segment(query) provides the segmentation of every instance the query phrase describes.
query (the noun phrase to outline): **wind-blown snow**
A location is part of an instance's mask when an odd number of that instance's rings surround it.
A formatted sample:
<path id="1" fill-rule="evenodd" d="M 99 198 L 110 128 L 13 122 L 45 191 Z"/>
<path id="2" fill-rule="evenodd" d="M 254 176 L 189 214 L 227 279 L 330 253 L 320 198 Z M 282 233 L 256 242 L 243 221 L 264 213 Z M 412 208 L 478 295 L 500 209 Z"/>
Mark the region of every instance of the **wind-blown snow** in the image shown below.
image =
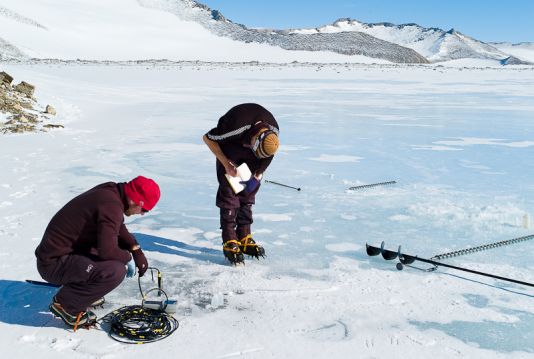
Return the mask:
<path id="1" fill-rule="evenodd" d="M 531 68 L 481 69 L 380 66 L 307 66 L 178 64 L 172 65 L 10 65 L 1 67 L 17 79 L 32 79 L 38 101 L 55 104 L 64 129 L 43 133 L 1 136 L 0 213 L 0 341 L 2 357 L 81 358 L 179 357 L 184 358 L 372 358 L 530 358 L 534 356 L 533 291 L 528 287 L 444 269 L 429 274 L 408 268 L 399 273 L 392 262 L 365 255 L 365 242 L 378 245 L 385 240 L 386 247 L 425 257 L 533 233 L 521 225 L 524 214 L 534 215 L 533 157 L 534 73 Z M 156 344 L 131 346 L 115 343 L 101 330 L 70 332 L 46 310 L 54 290 L 25 284 L 26 278 L 39 279 L 33 253 L 50 218 L 68 199 L 105 180 L 124 181 L 140 174 L 157 179 L 162 189 L 162 200 L 148 216 L 127 219 L 152 265 L 162 269 L 165 290 L 178 301 L 179 329 L 170 337 Z M 216 189 L 214 158 L 200 139 L 232 105 L 244 102 L 259 102 L 273 112 L 281 126 L 281 148 L 264 178 L 302 188 L 301 192 L 264 182 L 255 205 L 254 237 L 266 247 L 267 258 L 235 268 L 224 262 L 221 250 L 218 211 L 214 205 Z M 453 264 L 533 283 L 534 269 L 531 256 L 534 240 L 446 261 Z M 96 313 L 100 316 L 117 307 L 141 302 L 136 280 L 127 280 L 107 297 L 108 304 Z M 348 190 L 349 186 L 396 180 L 396 185 L 357 191 Z M 148 287 L 153 285 L 148 275 L 142 283 Z"/>

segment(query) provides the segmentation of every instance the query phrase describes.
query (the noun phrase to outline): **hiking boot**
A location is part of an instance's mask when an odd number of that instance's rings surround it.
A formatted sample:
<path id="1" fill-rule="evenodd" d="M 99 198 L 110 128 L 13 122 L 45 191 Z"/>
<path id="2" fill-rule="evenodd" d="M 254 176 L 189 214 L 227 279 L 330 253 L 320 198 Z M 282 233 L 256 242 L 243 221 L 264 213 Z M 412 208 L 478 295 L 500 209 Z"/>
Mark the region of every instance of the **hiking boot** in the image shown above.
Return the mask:
<path id="1" fill-rule="evenodd" d="M 98 307 L 103 308 L 103 304 L 105 303 L 105 297 L 101 297 L 93 302 L 90 306 L 91 307 L 96 309 Z M 58 302 L 55 295 L 53 298 L 53 302 L 55 303 L 59 303 Z"/>
<path id="2" fill-rule="evenodd" d="M 67 312 L 61 305 L 61 304 L 56 302 L 54 296 L 54 301 L 49 307 L 50 311 L 57 317 L 63 320 L 66 325 L 74 328 L 74 332 L 80 326 L 88 328 L 96 324 L 97 316 L 91 311 L 86 311 L 80 312 L 76 315 L 73 315 Z"/>
<path id="3" fill-rule="evenodd" d="M 256 243 L 252 237 L 250 233 L 243 238 L 239 241 L 239 247 L 242 253 L 255 257 L 256 257 L 258 260 L 260 256 L 265 258 L 265 252 L 264 248 Z"/>
<path id="4" fill-rule="evenodd" d="M 105 303 L 105 299 L 106 298 L 102 297 L 93 302 L 91 305 L 92 308 L 96 308 L 98 307 L 103 308 L 103 304 Z"/>
<path id="5" fill-rule="evenodd" d="M 241 244 L 236 240 L 229 240 L 223 243 L 223 252 L 225 256 L 231 263 L 235 265 L 239 263 L 244 263 L 244 257 L 240 250 L 239 244 Z"/>

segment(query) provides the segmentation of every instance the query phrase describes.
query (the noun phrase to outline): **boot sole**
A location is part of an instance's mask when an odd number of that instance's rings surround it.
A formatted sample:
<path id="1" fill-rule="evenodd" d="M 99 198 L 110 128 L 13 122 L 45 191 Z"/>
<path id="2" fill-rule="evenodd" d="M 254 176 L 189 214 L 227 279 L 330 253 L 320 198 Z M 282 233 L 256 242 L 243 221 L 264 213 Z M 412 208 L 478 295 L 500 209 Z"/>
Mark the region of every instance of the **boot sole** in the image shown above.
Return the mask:
<path id="1" fill-rule="evenodd" d="M 60 319 L 68 326 L 73 328 L 76 324 L 76 319 L 74 316 L 73 318 L 74 320 L 71 324 L 70 319 L 71 318 L 67 319 L 64 315 L 67 314 L 63 312 L 58 310 L 52 303 L 49 307 L 50 312 L 56 317 Z M 92 325 L 97 322 L 96 321 L 96 317 L 94 320 L 84 319 L 86 320 L 81 320 L 78 324 L 78 326 L 88 326 Z M 69 317 L 72 317 L 72 316 L 69 315 Z"/>

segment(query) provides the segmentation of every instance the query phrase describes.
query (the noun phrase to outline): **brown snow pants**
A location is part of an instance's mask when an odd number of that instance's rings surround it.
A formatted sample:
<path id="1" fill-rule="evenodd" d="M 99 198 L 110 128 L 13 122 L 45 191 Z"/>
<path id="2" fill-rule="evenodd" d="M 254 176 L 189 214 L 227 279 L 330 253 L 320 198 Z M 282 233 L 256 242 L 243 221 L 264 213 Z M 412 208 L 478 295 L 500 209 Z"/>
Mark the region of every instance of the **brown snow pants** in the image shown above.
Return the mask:
<path id="1" fill-rule="evenodd" d="M 62 286 L 56 294 L 56 299 L 69 314 L 73 315 L 86 310 L 93 302 L 107 294 L 117 287 L 124 279 L 126 272 L 125 266 L 122 262 L 113 260 L 103 261 L 97 261 L 88 256 L 78 255 L 64 255 L 55 261 L 44 264 L 37 260 L 37 268 L 42 278 L 51 283 Z"/>
<path id="2" fill-rule="evenodd" d="M 220 208 L 220 224 L 222 231 L 222 238 L 223 242 L 234 239 L 238 240 L 251 233 L 251 224 L 253 223 L 252 206 L 255 202 L 255 197 L 261 185 L 257 189 L 250 193 L 241 192 L 236 195 L 224 176 L 224 168 L 218 162 L 217 169 L 217 176 L 219 185 L 216 197 L 216 206 Z"/>

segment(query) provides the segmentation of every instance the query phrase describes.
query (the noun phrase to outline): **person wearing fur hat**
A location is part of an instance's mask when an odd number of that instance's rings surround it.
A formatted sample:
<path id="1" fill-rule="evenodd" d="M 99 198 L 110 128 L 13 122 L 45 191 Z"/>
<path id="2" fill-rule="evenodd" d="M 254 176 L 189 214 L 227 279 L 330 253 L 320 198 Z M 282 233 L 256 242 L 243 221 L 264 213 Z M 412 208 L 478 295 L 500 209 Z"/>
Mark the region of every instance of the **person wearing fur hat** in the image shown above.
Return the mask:
<path id="1" fill-rule="evenodd" d="M 251 224 L 253 223 L 252 206 L 255 202 L 255 196 L 260 187 L 263 174 L 270 164 L 279 146 L 279 127 L 277 122 L 270 112 L 258 104 L 248 103 L 235 106 L 219 119 L 217 126 L 206 133 L 202 138 L 216 158 L 216 172 L 219 185 L 216 198 L 216 205 L 220 210 L 220 223 L 222 231 L 223 251 L 226 258 L 233 264 L 245 262 L 243 253 L 257 258 L 265 256 L 265 249 L 255 242 L 251 234 Z M 244 190 L 236 194 L 226 179 L 225 174 L 236 177 L 236 167 L 245 162 L 253 174 L 249 181 L 240 182 L 245 186 Z"/>
<path id="2" fill-rule="evenodd" d="M 49 308 L 52 313 L 61 318 L 69 327 L 88 326 L 95 323 L 96 315 L 87 308 L 103 302 L 103 296 L 112 291 L 127 277 L 134 277 L 136 267 L 140 277 L 148 270 L 148 262 L 136 239 L 127 229 L 124 223 L 124 216 L 141 215 L 151 210 L 160 198 L 160 187 L 151 179 L 139 176 L 126 183 L 107 182 L 99 185 L 79 195 L 70 201 L 54 215 L 47 227 L 40 243 L 35 251 L 38 273 L 48 282 L 61 286 L 53 298 Z"/>

